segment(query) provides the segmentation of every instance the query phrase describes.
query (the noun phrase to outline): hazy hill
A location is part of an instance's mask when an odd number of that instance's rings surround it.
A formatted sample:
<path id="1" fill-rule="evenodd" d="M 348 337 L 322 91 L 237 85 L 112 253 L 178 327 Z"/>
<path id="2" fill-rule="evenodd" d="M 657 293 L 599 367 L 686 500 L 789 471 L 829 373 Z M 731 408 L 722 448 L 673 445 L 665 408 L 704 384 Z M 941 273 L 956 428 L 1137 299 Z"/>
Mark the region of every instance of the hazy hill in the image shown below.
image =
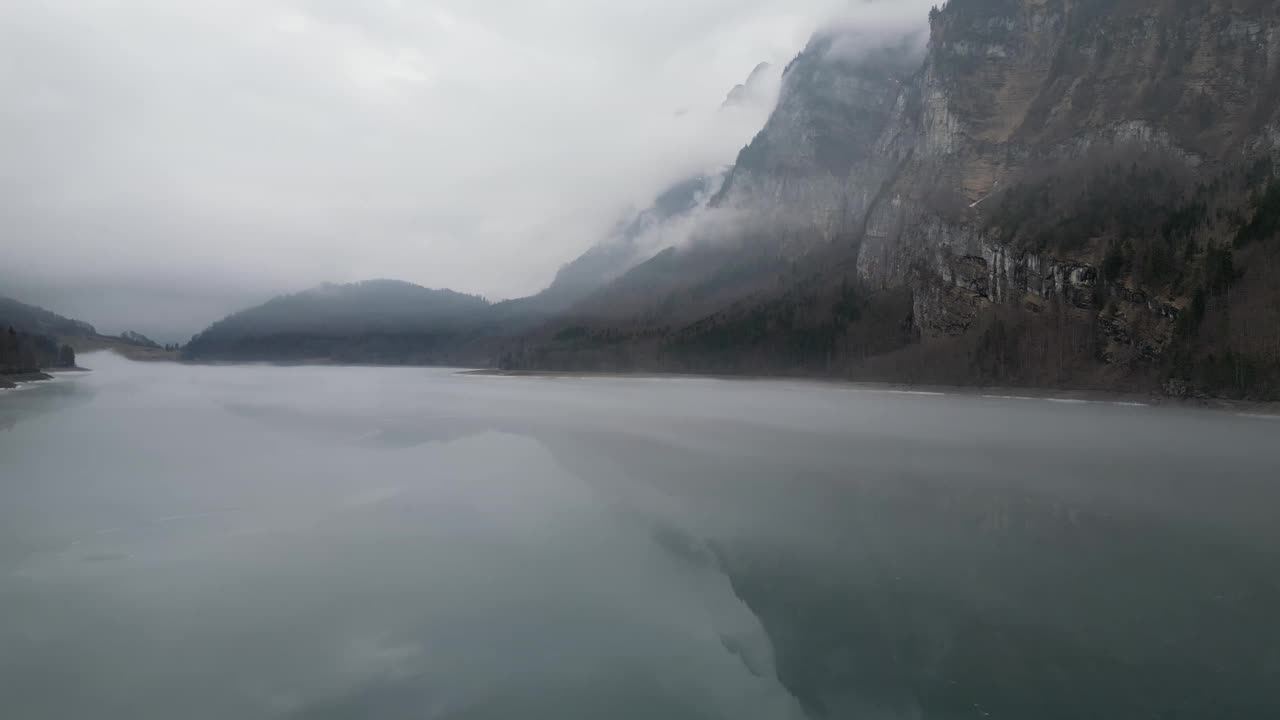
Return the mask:
<path id="1" fill-rule="evenodd" d="M 56 337 L 84 335 L 88 336 L 97 335 L 95 328 L 88 323 L 64 317 L 39 307 L 25 304 L 13 299 L 0 296 L 0 328 L 14 327 L 18 332 Z"/>
<path id="2" fill-rule="evenodd" d="M 662 231 L 704 207 L 718 189 L 724 178 L 700 175 L 674 184 L 658 196 L 651 206 L 624 224 L 618 232 L 589 249 L 585 253 L 561 268 L 551 285 L 536 297 L 550 309 L 561 310 L 610 282 L 663 249 Z"/>
<path id="3" fill-rule="evenodd" d="M 322 359 L 346 362 L 411 363 L 448 362 L 454 348 L 482 322 L 491 305 L 482 298 L 444 290 L 434 290 L 399 281 L 377 280 L 347 285 L 326 285 L 295 294 L 278 297 L 261 305 L 233 314 L 196 336 L 183 348 L 184 358 L 197 359 L 300 361 Z"/>
<path id="4" fill-rule="evenodd" d="M 0 387 L 10 387 L 11 383 L 4 379 L 4 375 L 31 374 L 41 369 L 75 367 L 75 351 L 58 341 L 61 336 L 92 336 L 96 334 L 93 327 L 87 323 L 67 318 L 38 307 L 25 304 L 7 297 L 0 297 Z"/>
<path id="5" fill-rule="evenodd" d="M 521 303 L 524 307 L 535 307 L 545 312 L 563 310 L 675 244 L 683 241 L 700 216 L 724 185 L 727 167 L 716 167 L 705 172 L 678 180 L 660 192 L 648 207 L 619 223 L 614 232 L 562 267 L 549 287 L 541 293 Z M 771 110 L 778 94 L 778 75 L 769 63 L 759 63 L 745 81 L 731 89 L 719 110 L 720 116 L 741 112 L 765 113 Z"/>
<path id="6" fill-rule="evenodd" d="M 9 298 L 0 297 L 0 343 L 0 372 L 28 371 L 38 368 L 64 368 L 76 366 L 76 354 L 108 350 L 136 360 L 152 361 L 177 359 L 177 353 L 163 348 L 140 334 L 127 331 L 118 337 L 99 334 L 90 323 L 65 317 L 36 306 L 28 305 Z M 9 327 L 15 331 L 12 335 L 8 334 Z"/>

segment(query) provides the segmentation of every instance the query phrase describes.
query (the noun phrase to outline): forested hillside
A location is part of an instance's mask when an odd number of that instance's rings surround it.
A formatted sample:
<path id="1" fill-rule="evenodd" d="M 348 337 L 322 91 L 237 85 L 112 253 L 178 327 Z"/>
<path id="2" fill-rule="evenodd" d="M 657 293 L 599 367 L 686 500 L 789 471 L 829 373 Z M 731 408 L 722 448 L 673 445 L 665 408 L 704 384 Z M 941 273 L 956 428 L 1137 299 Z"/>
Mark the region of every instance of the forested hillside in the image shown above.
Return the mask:
<path id="1" fill-rule="evenodd" d="M 485 299 L 444 290 L 433 290 L 398 281 L 380 280 L 348 285 L 328 285 L 276 299 L 225 318 L 195 337 L 182 349 L 186 358 L 208 360 L 260 360 L 283 361 L 326 360 L 355 363 L 434 364 L 450 362 L 464 339 L 471 336 L 491 306 Z"/>
<path id="2" fill-rule="evenodd" d="M 57 338 L 64 335 L 93 334 L 95 329 L 89 324 L 63 317 L 38 307 L 27 305 L 6 297 L 0 297 L 0 376 L 36 373 L 42 369 L 76 367 L 75 351 L 70 347 L 59 343 Z M 0 377 L 0 382 L 8 383 Z"/>

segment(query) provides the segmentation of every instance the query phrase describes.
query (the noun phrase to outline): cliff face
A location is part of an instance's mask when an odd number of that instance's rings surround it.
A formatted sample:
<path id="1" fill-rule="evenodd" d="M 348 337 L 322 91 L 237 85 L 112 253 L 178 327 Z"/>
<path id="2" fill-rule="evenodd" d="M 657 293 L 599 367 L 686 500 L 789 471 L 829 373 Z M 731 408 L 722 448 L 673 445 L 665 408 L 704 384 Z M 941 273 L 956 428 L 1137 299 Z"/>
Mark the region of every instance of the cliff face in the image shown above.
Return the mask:
<path id="1" fill-rule="evenodd" d="M 1280 6 L 1272 2 L 1209 0 L 1170 2 L 1127 0 L 954 0 L 933 16 L 928 56 L 907 93 L 918 114 L 902 113 L 876 140 L 880 149 L 914 136 L 905 164 L 881 189 L 866 215 L 857 256 L 858 276 L 872 287 L 908 286 L 914 291 L 914 322 L 924 339 L 964 335 L 998 305 L 1045 317 L 1052 312 L 1092 331 L 1088 352 L 1104 365 L 1124 365 L 1127 371 L 1166 367 L 1176 353 L 1191 354 L 1207 303 L 1231 317 L 1280 300 L 1267 276 L 1276 261 L 1272 247 L 1245 247 L 1234 239 L 1259 210 L 1251 199 L 1275 173 L 1280 145 Z M 1246 334 L 1229 316 L 1215 349 L 1266 365 L 1280 359 L 1278 331 L 1257 320 Z M 1215 268 L 1235 252 L 1231 278 L 1215 286 Z M 1241 257 L 1257 261 L 1253 272 L 1239 272 Z"/>
<path id="2" fill-rule="evenodd" d="M 590 310 L 508 353 L 506 365 L 838 374 L 920 381 L 1109 386 L 1280 398 L 1280 5 L 1271 0 L 953 0 L 931 14 L 928 45 L 913 38 L 870 38 L 853 27 L 821 32 L 785 71 L 779 104 L 762 132 L 743 150 L 712 205 L 739 219 L 737 230 L 663 255 L 593 296 Z M 569 325 L 610 308 L 621 309 L 595 324 Z"/>
<path id="3" fill-rule="evenodd" d="M 780 105 L 762 134 L 742 153 L 721 200 L 813 228 L 791 255 L 847 240 L 861 286 L 875 290 L 909 288 L 913 302 L 910 321 L 925 344 L 987 331 L 993 313 L 1016 324 L 1053 324 L 1057 335 L 1075 338 L 1051 351 L 1112 368 L 1111 378 L 1137 374 L 1151 378 L 1196 374 L 1197 361 L 1243 357 L 1254 375 L 1280 363 L 1280 326 L 1274 322 L 1276 258 L 1274 236 L 1248 247 L 1238 236 L 1267 211 L 1259 203 L 1280 159 L 1280 4 L 1249 0 L 953 0 L 931 17 L 932 30 L 922 64 L 910 64 L 908 50 L 881 49 L 855 59 L 833 60 L 829 49 L 839 38 L 817 37 L 788 71 Z M 996 372 L 996 379 L 1072 382 L 1076 375 Z"/>
<path id="4" fill-rule="evenodd" d="M 761 371 L 797 337 L 814 350 L 783 368 L 836 373 L 883 372 L 902 379 L 1040 384 L 1096 384 L 1256 396 L 1280 394 L 1280 182 L 1280 4 L 1256 0 L 954 0 L 931 15 L 929 42 L 916 53 L 912 39 L 871 43 L 846 29 L 817 36 L 786 72 L 780 105 L 761 134 L 743 151 L 716 203 L 752 213 L 759 227 L 790 227 L 773 241 L 800 271 L 676 334 L 673 346 L 705 347 L 708 332 L 731 368 L 753 353 L 752 371 Z M 896 321 L 904 291 L 910 299 L 906 317 Z M 886 361 L 868 360 L 897 344 Z"/>
<path id="5" fill-rule="evenodd" d="M 916 39 L 908 37 L 884 43 L 844 32 L 817 35 L 785 71 L 778 105 L 761 133 L 742 151 L 714 205 L 752 213 L 771 225 L 801 226 L 824 241 L 848 232 L 868 211 L 883 186 L 896 173 L 913 140 L 910 100 L 914 97 L 909 84 L 922 56 Z"/>
<path id="6" fill-rule="evenodd" d="M 913 90 L 920 95 L 919 137 L 912 162 L 893 182 L 890 201 L 874 207 L 860 258 L 862 275 L 875 282 L 903 282 L 912 262 L 923 255 L 944 272 L 938 251 L 948 246 L 1001 267 L 996 283 L 1009 279 L 1003 265 L 1010 262 L 1030 270 L 1047 263 L 1018 254 L 1011 260 L 1000 256 L 999 239 L 979 230 L 983 208 L 968 206 L 991 202 L 990 196 L 1073 159 L 1105 157 L 1119 151 L 1172 158 L 1205 176 L 1278 150 L 1280 13 L 1274 3 L 1213 1 L 1170 3 L 1130 0 L 1071 2 L 1064 0 L 955 0 L 934 17 L 929 54 Z"/>

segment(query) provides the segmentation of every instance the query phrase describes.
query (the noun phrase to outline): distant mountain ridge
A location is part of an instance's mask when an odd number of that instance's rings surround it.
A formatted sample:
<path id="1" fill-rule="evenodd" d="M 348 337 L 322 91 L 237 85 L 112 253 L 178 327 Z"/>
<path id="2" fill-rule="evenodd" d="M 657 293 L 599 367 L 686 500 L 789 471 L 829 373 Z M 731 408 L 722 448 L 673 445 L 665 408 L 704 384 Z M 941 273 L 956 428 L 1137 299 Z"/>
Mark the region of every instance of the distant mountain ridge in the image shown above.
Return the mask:
<path id="1" fill-rule="evenodd" d="M 62 316 L 39 307 L 28 305 L 7 297 L 0 296 L 0 388 L 13 387 L 12 381 L 6 378 L 20 375 L 46 377 L 36 374 L 43 369 L 76 367 L 75 351 L 67 345 L 59 343 L 59 338 L 66 336 L 95 336 L 96 332 L 91 324 Z"/>
<path id="2" fill-rule="evenodd" d="M 673 244 L 685 239 L 698 212 L 706 208 L 721 190 L 729 169 L 728 165 L 677 180 L 660 192 L 649 207 L 621 223 L 616 231 L 561 268 L 551 285 L 536 297 L 537 304 L 545 310 L 559 311 L 582 299 Z M 721 114 L 748 110 L 771 110 L 778 94 L 778 76 L 771 63 L 761 62 L 752 71 L 745 82 L 733 87 L 720 108 Z"/>
<path id="3" fill-rule="evenodd" d="M 25 304 L 11 298 L 0 296 L 0 327 L 13 327 L 19 332 L 56 337 L 60 336 L 97 335 L 96 329 L 89 323 L 65 317 L 39 307 Z"/>
<path id="4" fill-rule="evenodd" d="M 317 359 L 332 359 L 351 362 L 435 363 L 452 356 L 443 347 L 472 331 L 492 305 L 484 299 L 447 290 L 435 290 L 396 280 L 374 280 L 346 285 L 329 284 L 291 295 L 281 296 L 221 320 L 193 338 L 183 349 L 184 356 L 195 359 L 303 361 Z"/>
<path id="5" fill-rule="evenodd" d="M 646 252 L 651 254 L 665 248 L 662 235 L 663 229 L 682 219 L 687 219 L 697 210 L 704 207 L 719 189 L 723 176 L 699 175 L 682 181 L 670 187 L 658 196 L 651 207 L 641 212 L 612 237 L 595 245 L 578 258 L 562 267 L 549 287 L 542 295 L 560 301 L 561 309 L 570 303 L 563 301 L 576 301 L 612 281 L 647 258 Z"/>
<path id="6" fill-rule="evenodd" d="M 140 334 L 128 331 L 117 337 L 101 334 L 90 323 L 65 317 L 42 308 L 0 296 L 0 332 L 6 335 L 0 338 L 0 372 L 22 370 L 27 372 L 40 368 L 70 368 L 75 366 L 77 354 L 104 351 L 113 351 L 135 360 L 148 361 L 177 359 L 175 348 L 164 348 Z M 8 333 L 10 327 L 14 331 L 11 337 Z"/>
<path id="7" fill-rule="evenodd" d="M 753 70 L 745 82 L 734 87 L 728 94 L 722 104 L 722 108 L 740 107 L 763 101 L 770 94 L 773 66 L 767 62 L 761 62 Z"/>

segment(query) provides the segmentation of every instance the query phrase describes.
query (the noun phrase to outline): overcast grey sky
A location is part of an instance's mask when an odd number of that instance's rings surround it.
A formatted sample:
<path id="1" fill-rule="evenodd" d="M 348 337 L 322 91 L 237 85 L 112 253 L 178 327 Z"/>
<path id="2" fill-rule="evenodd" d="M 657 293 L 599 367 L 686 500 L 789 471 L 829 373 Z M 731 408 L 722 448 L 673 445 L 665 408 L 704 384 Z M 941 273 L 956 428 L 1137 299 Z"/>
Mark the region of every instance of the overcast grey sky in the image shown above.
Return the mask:
<path id="1" fill-rule="evenodd" d="M 390 277 L 502 299 L 535 292 L 567 261 L 602 237 L 628 208 L 644 205 L 666 182 L 729 162 L 765 120 L 761 112 L 716 112 L 726 93 L 762 60 L 784 66 L 820 24 L 867 11 L 847 0 L 436 0 L 4 0 L 0 13 L 0 291 L 119 331 L 130 327 L 181 340 L 228 311 L 321 282 Z M 886 0 L 867 17 L 910 16 L 923 24 L 928 2 Z"/>

